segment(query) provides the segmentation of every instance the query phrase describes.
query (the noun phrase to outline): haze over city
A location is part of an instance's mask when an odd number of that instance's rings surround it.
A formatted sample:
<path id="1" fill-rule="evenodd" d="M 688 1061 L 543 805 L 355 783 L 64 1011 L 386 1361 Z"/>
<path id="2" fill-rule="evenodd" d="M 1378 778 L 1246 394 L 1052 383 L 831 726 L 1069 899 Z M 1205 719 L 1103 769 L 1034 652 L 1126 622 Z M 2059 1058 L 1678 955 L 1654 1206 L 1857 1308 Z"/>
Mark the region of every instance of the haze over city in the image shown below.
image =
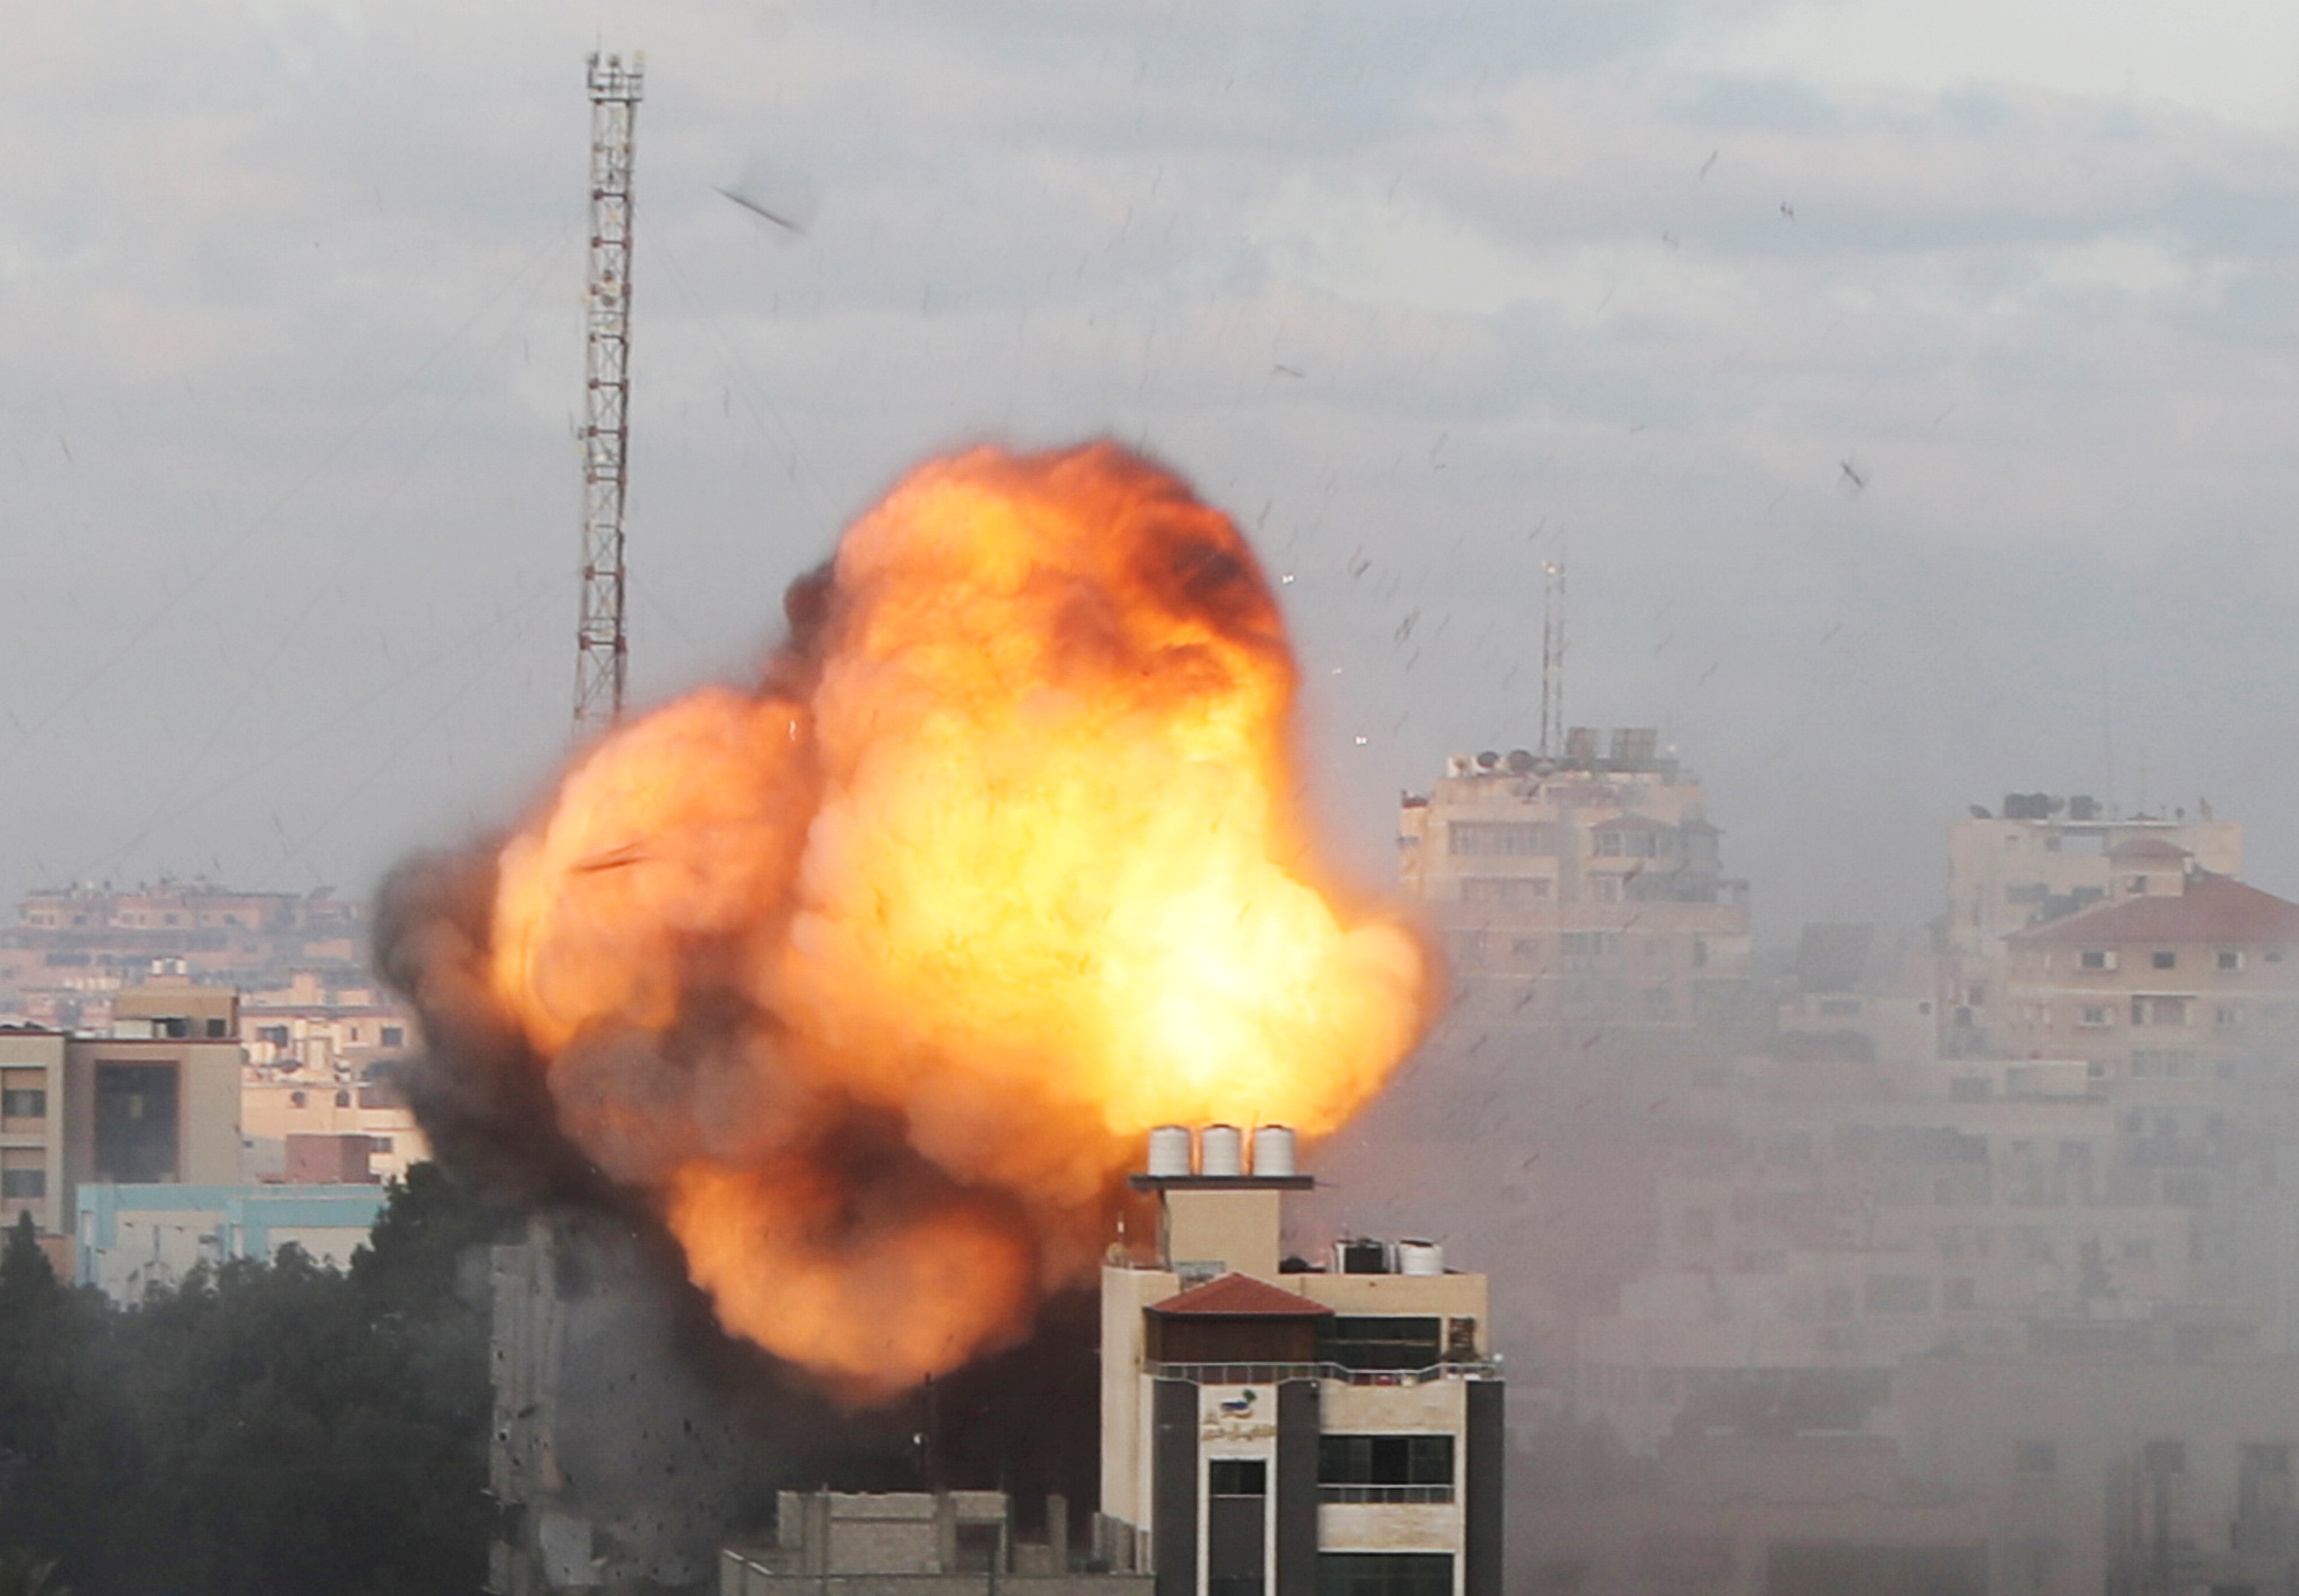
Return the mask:
<path id="1" fill-rule="evenodd" d="M 2290 331 L 2293 86 L 2285 7 L 1929 9 L 1846 6 L 667 6 L 172 7 L 133 30 L 73 7 L 26 28 L 10 136 L 43 154 L 5 177 L 13 356 L 3 387 L 28 604 L 0 642 L 16 753 L 6 886 L 175 876 L 362 891 L 409 843 L 515 815 L 560 751 L 570 677 L 583 121 L 563 64 L 601 39 L 645 45 L 654 84 L 641 120 L 631 504 L 633 675 L 639 700 L 749 668 L 776 626 L 775 596 L 900 469 L 932 448 L 986 436 L 1040 445 L 1105 430 L 1173 462 L 1241 520 L 1271 565 L 1304 654 L 1317 801 L 1368 878 L 1388 875 L 1390 802 L 1456 752 L 1532 741 L 1542 560 L 1571 565 L 1570 718 L 1650 725 L 1706 775 L 1768 936 L 1822 916 L 1916 923 L 1937 910 L 1939 827 L 1971 803 L 2030 788 L 2264 815 L 2288 781 L 2291 557 L 2276 536 L 2293 484 L 2279 426 Z M 749 181 L 812 211 L 795 239 L 719 195 Z M 2280 826 L 2256 834 L 2252 874 L 2291 886 L 2299 847 Z"/>

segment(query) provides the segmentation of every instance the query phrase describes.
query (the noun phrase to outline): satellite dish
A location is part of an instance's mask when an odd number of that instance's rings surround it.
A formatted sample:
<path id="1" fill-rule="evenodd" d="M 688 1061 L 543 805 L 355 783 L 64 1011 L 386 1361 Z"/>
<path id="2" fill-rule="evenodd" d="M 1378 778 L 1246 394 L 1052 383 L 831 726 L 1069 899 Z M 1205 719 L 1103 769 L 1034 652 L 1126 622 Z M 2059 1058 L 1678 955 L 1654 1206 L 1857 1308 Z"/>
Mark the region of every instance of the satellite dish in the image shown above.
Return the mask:
<path id="1" fill-rule="evenodd" d="M 1528 750 L 1516 749 L 1509 752 L 1506 758 L 1507 769 L 1513 774 L 1521 776 L 1531 773 L 1535 766 L 1535 758 Z"/>
<path id="2" fill-rule="evenodd" d="M 1480 770 L 1490 771 L 1496 769 L 1501 763 L 1501 756 L 1497 751 L 1487 750 L 1478 753 L 1476 757 L 1476 764 Z"/>

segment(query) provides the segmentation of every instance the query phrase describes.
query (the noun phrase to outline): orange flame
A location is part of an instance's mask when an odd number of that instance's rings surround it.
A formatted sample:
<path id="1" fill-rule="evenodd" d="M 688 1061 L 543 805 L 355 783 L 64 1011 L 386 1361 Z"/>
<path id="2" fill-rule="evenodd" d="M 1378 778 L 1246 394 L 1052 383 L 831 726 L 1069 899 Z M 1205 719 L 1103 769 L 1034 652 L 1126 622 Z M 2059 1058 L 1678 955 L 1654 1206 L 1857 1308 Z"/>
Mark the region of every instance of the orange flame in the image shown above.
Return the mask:
<path id="1" fill-rule="evenodd" d="M 500 853 L 490 983 L 548 1067 L 563 1128 L 610 1173 L 654 1191 L 723 1323 L 864 1401 L 890 1395 L 1018 1335 L 1041 1291 L 1078 1279 L 1097 1255 L 1118 1181 L 1149 1126 L 1169 1122 L 1291 1123 L 1312 1136 L 1332 1130 L 1377 1089 L 1423 1025 L 1429 972 L 1423 945 L 1397 918 L 1351 905 L 1320 877 L 1294 797 L 1289 725 L 1296 675 L 1271 593 L 1236 527 L 1170 475 L 1108 444 L 1023 458 L 982 448 L 919 468 L 844 536 L 821 618 L 756 695 L 705 689 L 616 731 L 568 773 L 551 804 Z"/>

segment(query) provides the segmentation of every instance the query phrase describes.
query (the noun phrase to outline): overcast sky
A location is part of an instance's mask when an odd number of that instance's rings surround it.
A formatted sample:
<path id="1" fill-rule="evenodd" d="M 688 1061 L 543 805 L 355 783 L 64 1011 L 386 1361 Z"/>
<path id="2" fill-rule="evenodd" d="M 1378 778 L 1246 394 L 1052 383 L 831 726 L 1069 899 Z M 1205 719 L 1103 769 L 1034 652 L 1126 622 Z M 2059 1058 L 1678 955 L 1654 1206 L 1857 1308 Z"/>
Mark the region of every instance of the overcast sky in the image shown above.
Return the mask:
<path id="1" fill-rule="evenodd" d="M 982 436 L 1042 445 L 1105 430 L 1162 454 L 1250 528 L 1282 587 L 1304 656 L 1319 799 L 1352 859 L 1385 870 L 1396 792 L 1432 778 L 1445 754 L 1536 740 L 1540 561 L 1570 563 L 1569 719 L 1654 725 L 1699 770 L 1771 937 L 1810 917 L 1917 922 L 1937 909 L 1947 821 L 2014 788 L 2111 794 L 2124 808 L 2212 803 L 2250 826 L 2252 879 L 2298 894 L 2293 393 L 2299 299 L 2299 9 L 2286 0 L 1659 2 L 1260 0 L 568 4 L 180 2 L 18 8 L 0 117 L 0 291 L 10 594 L 0 665 L 7 770 L 0 886 L 206 873 L 246 884 L 364 889 L 401 851 L 515 814 L 563 749 L 571 696 L 588 50 L 643 49 L 631 541 L 634 683 L 644 699 L 748 666 L 777 623 L 780 591 L 907 462 Z M 743 184 L 815 209 L 795 241 L 713 192 Z"/>

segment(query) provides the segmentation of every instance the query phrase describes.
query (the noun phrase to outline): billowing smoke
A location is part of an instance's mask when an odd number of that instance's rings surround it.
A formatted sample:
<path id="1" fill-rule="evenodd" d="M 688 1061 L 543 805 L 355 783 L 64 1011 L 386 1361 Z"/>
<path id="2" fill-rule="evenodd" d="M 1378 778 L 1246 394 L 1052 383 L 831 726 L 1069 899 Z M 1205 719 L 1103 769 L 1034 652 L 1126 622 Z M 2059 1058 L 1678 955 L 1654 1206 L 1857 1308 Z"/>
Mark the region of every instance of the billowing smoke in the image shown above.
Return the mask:
<path id="1" fill-rule="evenodd" d="M 724 1327 L 812 1370 L 849 1401 L 876 1401 L 1018 1338 L 1043 1294 L 1086 1278 L 1108 1238 L 1111 1212 L 1147 1127 L 1167 1121 L 1289 1122 L 1312 1136 L 1332 1130 L 1372 1094 L 1421 1033 L 1431 980 L 1423 943 L 1392 913 L 1342 893 L 1319 867 L 1298 806 L 1290 726 L 1297 675 L 1270 590 L 1236 527 L 1171 474 L 1110 444 L 1025 456 L 983 448 L 921 466 L 847 532 L 834 559 L 785 596 L 791 632 L 754 689 L 704 688 L 626 725 L 581 754 L 548 801 L 497 848 L 408 865 L 386 893 L 385 970 L 422 1008 L 433 1052 L 415 1096 L 443 1152 L 560 1185 L 604 1178 L 660 1212 Z"/>

